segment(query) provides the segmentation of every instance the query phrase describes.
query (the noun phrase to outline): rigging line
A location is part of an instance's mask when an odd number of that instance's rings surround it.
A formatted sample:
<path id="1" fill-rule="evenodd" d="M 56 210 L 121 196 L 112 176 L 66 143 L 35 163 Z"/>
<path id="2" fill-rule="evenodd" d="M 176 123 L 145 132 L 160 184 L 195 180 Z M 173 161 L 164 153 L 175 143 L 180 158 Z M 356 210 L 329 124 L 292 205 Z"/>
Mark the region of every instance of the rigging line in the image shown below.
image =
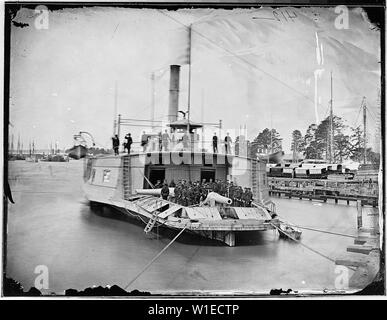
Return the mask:
<path id="1" fill-rule="evenodd" d="M 354 128 L 356 126 L 358 119 L 362 109 L 362 106 L 360 106 L 358 114 L 354 123 L 353 126 Z"/>
<path id="2" fill-rule="evenodd" d="M 299 240 L 296 239 L 289 234 L 284 231 L 279 229 L 275 224 L 271 223 L 270 224 L 280 232 L 282 232 L 291 239 L 311 251 L 332 262 L 335 263 L 337 262 L 333 259 L 314 249 L 304 244 Z M 358 269 L 347 266 L 349 267 L 346 267 L 352 270 L 355 271 Z"/>
<path id="3" fill-rule="evenodd" d="M 207 40 L 214 45 L 232 56 L 240 60 L 248 65 L 253 68 L 256 69 L 276 81 L 280 83 L 284 86 L 310 101 L 314 104 L 314 100 L 309 97 L 305 95 L 301 92 L 295 89 L 279 79 L 275 77 L 266 71 L 261 69 L 254 64 L 245 59 L 231 51 L 218 45 L 216 42 L 205 36 L 199 32 L 193 29 L 192 28 L 192 32 Z M 161 13 L 172 20 L 188 29 L 191 28 L 178 20 L 161 11 L 162 10 L 157 10 Z"/>
<path id="4" fill-rule="evenodd" d="M 169 246 L 184 232 L 188 225 L 186 224 L 182 230 L 163 248 L 147 265 L 145 265 L 141 271 L 124 287 L 125 290 L 136 280 L 150 267 L 153 263 Z"/>
<path id="5" fill-rule="evenodd" d="M 376 122 L 376 117 L 373 111 L 370 110 L 372 109 L 369 109 L 366 105 L 366 109 L 369 113 L 375 122 Z"/>

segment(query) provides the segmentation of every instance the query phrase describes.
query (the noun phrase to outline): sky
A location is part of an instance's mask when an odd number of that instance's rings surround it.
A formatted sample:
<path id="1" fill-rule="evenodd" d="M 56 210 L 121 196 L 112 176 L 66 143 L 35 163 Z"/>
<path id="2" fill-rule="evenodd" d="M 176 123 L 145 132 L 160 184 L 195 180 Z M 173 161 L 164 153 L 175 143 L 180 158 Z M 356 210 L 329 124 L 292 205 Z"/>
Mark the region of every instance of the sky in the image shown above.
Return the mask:
<path id="1" fill-rule="evenodd" d="M 309 124 L 319 122 L 327 116 L 330 98 L 330 79 L 332 71 L 333 85 L 333 109 L 335 114 L 345 119 L 348 125 L 361 124 L 359 109 L 364 95 L 371 113 L 368 124 L 370 136 L 374 136 L 377 116 L 381 113 L 377 103 L 380 86 L 380 32 L 369 22 L 365 13 L 360 7 L 349 10 L 348 29 L 338 29 L 335 23 L 338 15 L 333 8 L 282 8 L 274 10 L 268 7 L 249 9 L 183 9 L 175 11 L 148 9 L 110 8 L 92 7 L 49 11 L 47 29 L 37 29 L 35 23 L 39 13 L 29 9 L 21 9 L 13 21 L 29 24 L 23 28 L 11 26 L 10 114 L 10 137 L 14 134 L 14 144 L 20 134 L 25 147 L 32 138 L 39 150 L 57 141 L 61 148 L 70 148 L 73 143 L 73 135 L 81 131 L 91 132 L 98 147 L 110 147 L 116 103 L 118 112 L 124 118 L 151 119 L 152 83 L 150 74 L 155 73 L 155 119 L 165 121 L 168 113 L 169 64 L 181 64 L 179 109 L 185 111 L 188 105 L 188 61 L 189 35 L 187 26 L 192 25 L 191 44 L 191 117 L 193 121 L 214 123 L 222 119 L 225 132 L 229 130 L 234 137 L 239 128 L 246 125 L 248 138 L 252 139 L 265 128 L 275 128 L 281 135 L 285 152 L 290 152 L 291 131 L 298 129 L 304 134 Z M 139 140 L 141 127 L 124 127 L 121 133 L 131 132 L 135 140 Z"/>

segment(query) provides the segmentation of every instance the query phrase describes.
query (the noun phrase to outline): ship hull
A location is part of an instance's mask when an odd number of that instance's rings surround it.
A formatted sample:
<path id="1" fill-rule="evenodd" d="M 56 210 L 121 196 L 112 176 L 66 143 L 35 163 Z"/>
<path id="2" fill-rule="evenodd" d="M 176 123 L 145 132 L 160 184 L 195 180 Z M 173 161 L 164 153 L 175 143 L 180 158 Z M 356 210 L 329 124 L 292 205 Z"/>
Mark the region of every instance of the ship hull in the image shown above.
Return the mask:
<path id="1" fill-rule="evenodd" d="M 237 239 L 247 236 L 252 239 L 259 233 L 263 231 L 275 229 L 274 225 L 279 226 L 279 219 L 272 219 L 263 221 L 249 220 L 243 221 L 236 219 L 230 219 L 220 222 L 211 222 L 202 220 L 182 219 L 170 221 L 160 218 L 157 219 L 154 227 L 151 233 L 159 233 L 159 227 L 162 231 L 172 237 L 184 229 L 184 233 L 194 236 L 189 243 L 193 244 L 202 244 L 202 238 L 209 239 L 232 247 L 237 245 Z M 100 208 L 106 206 L 118 211 L 131 220 L 137 220 L 142 227 L 146 227 L 152 218 L 152 214 L 145 214 L 139 210 L 128 209 L 128 204 L 124 203 L 120 204 L 116 201 L 112 204 L 100 202 L 90 201 L 91 208 Z"/>

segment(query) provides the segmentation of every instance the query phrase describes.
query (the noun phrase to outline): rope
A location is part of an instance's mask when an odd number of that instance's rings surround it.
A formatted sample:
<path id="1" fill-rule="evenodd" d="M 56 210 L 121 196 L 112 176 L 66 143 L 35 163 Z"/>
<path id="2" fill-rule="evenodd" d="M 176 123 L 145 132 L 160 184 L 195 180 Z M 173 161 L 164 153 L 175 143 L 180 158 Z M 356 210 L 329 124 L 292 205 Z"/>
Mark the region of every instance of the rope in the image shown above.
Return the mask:
<path id="1" fill-rule="evenodd" d="M 163 249 L 146 265 L 144 267 L 130 282 L 126 285 L 124 289 L 126 290 L 130 285 L 144 273 L 153 263 L 170 245 L 184 232 L 187 227 L 187 225 L 185 225 L 185 226 Z"/>
<path id="2" fill-rule="evenodd" d="M 288 220 L 283 219 L 284 218 L 278 215 L 277 216 L 282 219 L 284 220 L 282 221 L 289 224 L 292 226 L 302 229 L 313 231 L 330 234 L 342 236 L 352 238 L 357 238 L 357 236 L 350 235 L 341 233 L 324 230 L 308 227 L 298 226 L 300 225 L 295 224 L 295 223 Z"/>
<path id="3" fill-rule="evenodd" d="M 287 233 L 272 223 L 269 223 L 280 232 L 284 233 L 285 235 L 294 241 L 303 246 L 309 250 L 332 262 L 335 263 L 337 262 L 333 259 L 312 248 L 304 244 L 300 241 L 291 236 Z M 356 268 L 348 267 L 350 269 L 354 271 L 356 271 Z"/>
<path id="4" fill-rule="evenodd" d="M 350 235 L 346 234 L 333 232 L 324 230 L 317 229 L 306 227 L 302 227 L 297 225 L 293 225 L 296 227 L 302 229 L 314 231 L 324 233 L 336 235 L 352 238 L 357 238 L 357 236 Z"/>

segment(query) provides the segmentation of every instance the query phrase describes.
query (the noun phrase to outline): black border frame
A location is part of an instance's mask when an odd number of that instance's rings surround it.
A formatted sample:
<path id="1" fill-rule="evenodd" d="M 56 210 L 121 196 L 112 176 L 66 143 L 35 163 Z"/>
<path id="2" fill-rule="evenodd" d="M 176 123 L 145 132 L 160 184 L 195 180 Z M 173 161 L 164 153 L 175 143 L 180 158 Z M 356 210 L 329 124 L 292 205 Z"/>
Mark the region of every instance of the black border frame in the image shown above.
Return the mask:
<path id="1" fill-rule="evenodd" d="M 183 8 L 190 8 L 194 9 L 205 8 L 226 9 L 259 7 L 264 6 L 276 8 L 289 6 L 294 7 L 301 7 L 305 6 L 310 7 L 316 6 L 323 7 L 330 7 L 336 5 L 346 5 L 349 7 L 363 7 L 367 12 L 371 21 L 377 24 L 380 30 L 381 58 L 381 136 L 382 143 L 381 156 L 381 162 L 383 169 L 386 168 L 385 157 L 386 152 L 385 135 L 385 40 L 385 13 L 386 5 L 385 0 L 318 0 L 300 1 L 296 0 L 282 3 L 270 2 L 268 0 L 261 2 L 168 2 L 163 3 L 159 2 L 59 2 L 19 2 L 13 1 L 5 2 L 4 9 L 4 78 L 3 114 L 4 118 L 3 125 L 3 135 L 4 139 L 3 150 L 4 163 L 3 168 L 3 190 L 7 183 L 8 175 L 9 106 L 10 56 L 10 40 L 11 32 L 12 14 L 21 8 L 34 8 L 38 5 L 44 5 L 50 10 L 59 10 L 64 8 L 101 7 L 112 7 L 158 9 L 162 9 L 175 10 Z M 386 227 L 385 218 L 385 201 L 380 204 L 384 222 L 383 229 L 383 233 L 384 237 L 381 249 L 380 272 L 382 272 L 383 288 L 373 282 L 368 286 L 356 294 L 376 295 L 386 295 L 385 260 L 385 231 Z M 8 199 L 3 195 L 3 241 L 2 245 L 3 249 L 2 264 L 3 268 L 2 281 L 3 285 L 6 277 L 7 257 L 7 238 L 8 210 Z M 155 296 L 150 298 L 171 298 L 177 301 L 182 298 L 200 298 L 196 296 Z M 250 296 L 235 296 L 235 298 L 267 298 L 271 296 Z M 382 192 L 383 200 L 385 200 L 385 175 L 383 171 L 383 185 Z M 326 296 L 342 297 L 347 295 L 321 295 L 317 294 L 310 297 L 328 297 Z M 218 298 L 218 296 L 199 296 L 205 298 Z M 1 291 L 3 297 L 4 289 L 2 286 Z M 233 298 L 229 296 L 224 296 L 225 299 Z M 67 297 L 58 295 L 53 297 Z M 127 299 L 133 295 L 128 294 Z M 42 296 L 47 299 L 50 296 Z M 279 296 L 282 298 L 286 296 Z"/>

